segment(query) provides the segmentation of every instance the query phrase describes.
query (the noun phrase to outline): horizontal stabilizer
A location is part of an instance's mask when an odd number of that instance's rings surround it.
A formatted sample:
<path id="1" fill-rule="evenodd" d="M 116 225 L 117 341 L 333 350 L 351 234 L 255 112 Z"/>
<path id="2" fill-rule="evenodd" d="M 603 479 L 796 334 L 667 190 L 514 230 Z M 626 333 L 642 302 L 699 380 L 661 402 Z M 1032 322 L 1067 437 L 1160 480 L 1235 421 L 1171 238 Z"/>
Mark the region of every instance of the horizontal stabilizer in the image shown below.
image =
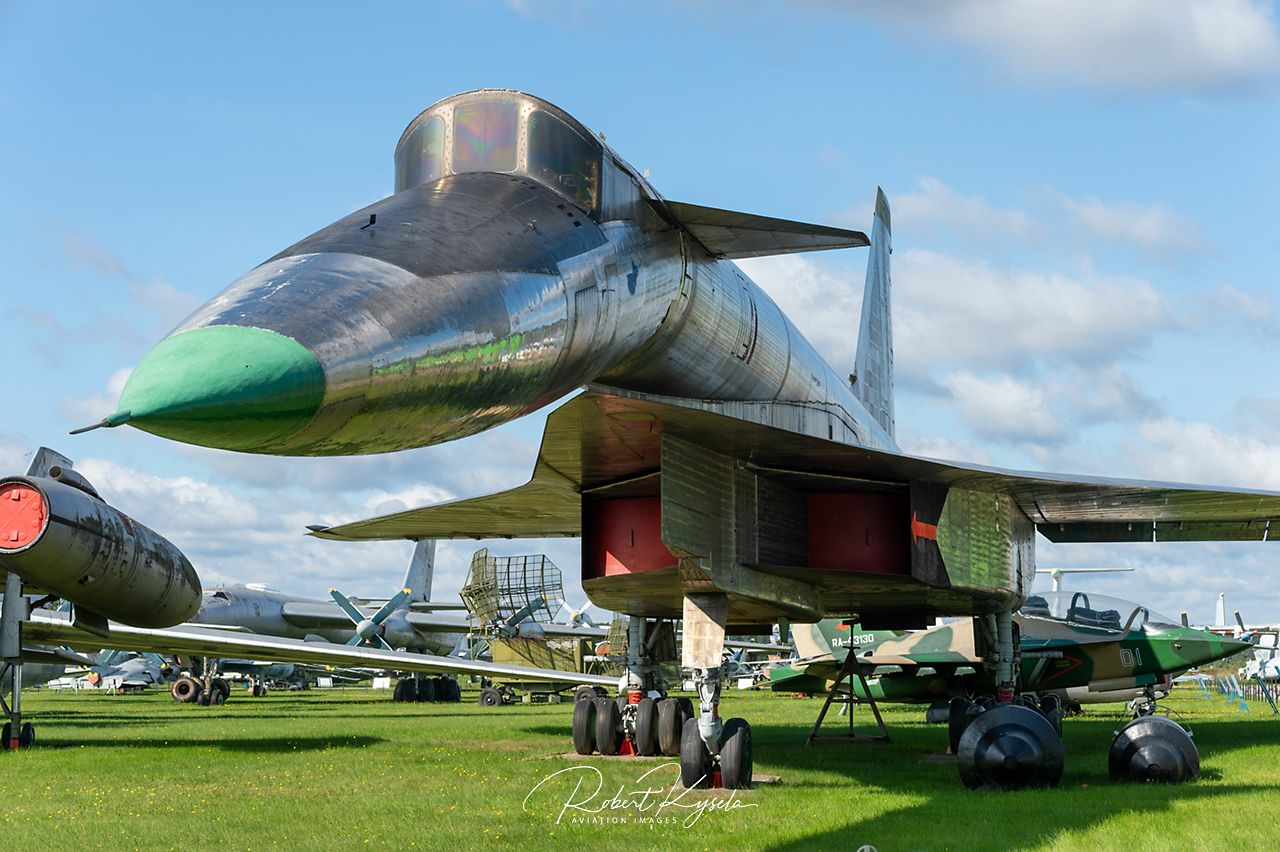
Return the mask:
<path id="1" fill-rule="evenodd" d="M 856 231 L 669 201 L 665 204 L 678 223 L 691 233 L 713 256 L 734 259 L 811 251 L 868 246 L 870 242 L 864 233 Z"/>

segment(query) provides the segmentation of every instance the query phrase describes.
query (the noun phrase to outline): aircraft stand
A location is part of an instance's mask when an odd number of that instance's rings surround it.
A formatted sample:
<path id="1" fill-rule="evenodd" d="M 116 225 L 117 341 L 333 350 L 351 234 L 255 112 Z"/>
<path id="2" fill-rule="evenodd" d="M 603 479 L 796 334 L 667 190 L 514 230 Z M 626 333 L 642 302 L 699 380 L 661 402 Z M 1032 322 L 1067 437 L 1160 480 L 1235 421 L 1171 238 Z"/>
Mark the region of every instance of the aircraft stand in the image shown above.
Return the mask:
<path id="1" fill-rule="evenodd" d="M 3 606 L 0 610 L 0 656 L 4 664 L 0 668 L 0 679 L 7 673 L 13 677 L 11 700 L 9 704 L 0 693 L 0 706 L 7 719 L 0 734 L 0 749 L 14 750 L 31 746 L 35 740 L 34 726 L 29 722 L 21 722 L 22 667 L 21 622 L 27 618 L 28 600 L 22 595 L 22 579 L 16 574 L 11 572 L 6 575 Z"/>
<path id="2" fill-rule="evenodd" d="M 890 742 L 890 737 L 879 710 L 866 680 L 864 668 L 851 648 L 830 690 L 813 728 L 806 740 L 806 745 L 811 745 L 818 740 L 837 740 L 854 741 L 865 740 L 883 742 Z M 820 728 L 832 704 L 841 704 L 848 715 L 848 733 L 837 735 L 819 735 Z M 869 704 L 881 734 L 869 737 L 855 734 L 853 727 L 854 709 L 857 704 Z M 868 697 L 864 700 L 858 698 L 854 681 L 855 676 L 862 687 L 863 693 Z M 847 694 L 843 692 L 842 687 L 847 681 L 848 687 Z"/>

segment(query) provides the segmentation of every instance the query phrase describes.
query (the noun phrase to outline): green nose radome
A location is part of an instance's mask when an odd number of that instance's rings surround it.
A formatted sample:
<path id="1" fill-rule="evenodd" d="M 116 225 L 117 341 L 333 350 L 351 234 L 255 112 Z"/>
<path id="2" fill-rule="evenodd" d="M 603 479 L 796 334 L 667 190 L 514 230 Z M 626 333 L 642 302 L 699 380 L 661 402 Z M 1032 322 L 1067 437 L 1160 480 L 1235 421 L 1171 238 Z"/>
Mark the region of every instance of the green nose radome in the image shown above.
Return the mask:
<path id="1" fill-rule="evenodd" d="M 187 443 L 231 450 L 254 451 L 294 434 L 308 424 L 319 409 L 325 390 L 324 370 L 315 356 L 297 341 L 278 333 L 250 327 L 219 325 L 192 329 L 164 339 L 151 350 L 133 370 L 121 394 L 118 411 L 105 419 L 103 425 L 115 426 L 126 423 L 155 435 Z"/>

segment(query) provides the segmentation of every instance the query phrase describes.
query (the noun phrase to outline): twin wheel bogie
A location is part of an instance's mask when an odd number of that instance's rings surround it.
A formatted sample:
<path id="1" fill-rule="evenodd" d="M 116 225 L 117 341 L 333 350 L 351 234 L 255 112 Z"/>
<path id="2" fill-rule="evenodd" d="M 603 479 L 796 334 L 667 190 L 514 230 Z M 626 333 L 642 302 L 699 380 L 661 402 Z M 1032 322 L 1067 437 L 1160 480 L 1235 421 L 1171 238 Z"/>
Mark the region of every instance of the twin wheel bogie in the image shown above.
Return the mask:
<path id="1" fill-rule="evenodd" d="M 573 718 L 573 744 L 578 754 L 661 756 L 679 757 L 681 781 L 686 788 L 724 787 L 731 789 L 744 789 L 750 786 L 753 766 L 750 725 L 743 719 L 730 719 L 724 726 L 718 754 L 712 755 L 700 732 L 694 705 L 689 698 L 663 698 L 643 697 L 633 703 L 626 695 L 613 698 L 596 696 L 582 690 L 575 704 Z"/>

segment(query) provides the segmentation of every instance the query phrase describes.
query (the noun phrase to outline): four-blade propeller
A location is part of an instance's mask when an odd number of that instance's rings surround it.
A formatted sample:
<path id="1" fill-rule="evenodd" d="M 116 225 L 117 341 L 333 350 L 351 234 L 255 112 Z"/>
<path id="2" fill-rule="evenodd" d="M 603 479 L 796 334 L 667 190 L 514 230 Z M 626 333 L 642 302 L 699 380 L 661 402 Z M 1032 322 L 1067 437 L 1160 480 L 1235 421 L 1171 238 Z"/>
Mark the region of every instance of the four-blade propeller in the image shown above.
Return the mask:
<path id="1" fill-rule="evenodd" d="M 331 588 L 329 592 L 332 598 L 355 625 L 355 635 L 346 643 L 348 646 L 365 645 L 372 647 L 380 647 L 387 650 L 394 650 L 383 636 L 383 623 L 411 593 L 411 589 L 405 588 L 385 602 L 381 608 L 371 616 L 367 616 L 339 591 Z"/>

